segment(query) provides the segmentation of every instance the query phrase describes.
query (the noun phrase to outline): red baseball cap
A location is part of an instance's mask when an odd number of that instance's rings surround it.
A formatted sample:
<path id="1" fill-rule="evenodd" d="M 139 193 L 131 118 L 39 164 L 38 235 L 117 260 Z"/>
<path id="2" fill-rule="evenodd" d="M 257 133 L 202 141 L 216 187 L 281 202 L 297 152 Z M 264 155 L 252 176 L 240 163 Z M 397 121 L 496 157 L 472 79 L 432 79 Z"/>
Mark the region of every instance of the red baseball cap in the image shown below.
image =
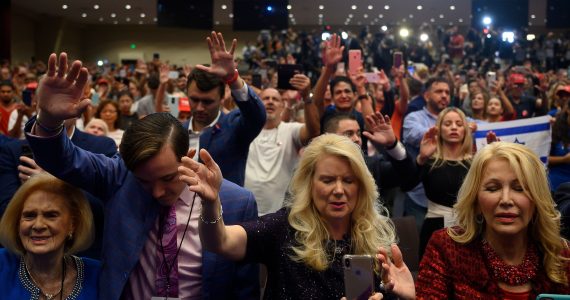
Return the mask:
<path id="1" fill-rule="evenodd" d="M 570 94 L 570 85 L 567 85 L 563 86 L 559 86 L 557 90 L 556 89 L 556 94 L 559 94 L 561 92 L 565 92 Z"/>
<path id="2" fill-rule="evenodd" d="M 178 106 L 179 112 L 189 112 L 191 111 L 189 103 L 189 101 L 188 97 L 183 97 L 179 98 L 179 104 Z"/>
<path id="3" fill-rule="evenodd" d="M 523 84 L 526 82 L 525 77 L 524 75 L 516 73 L 512 73 L 511 75 L 510 73 L 509 81 L 513 84 Z"/>

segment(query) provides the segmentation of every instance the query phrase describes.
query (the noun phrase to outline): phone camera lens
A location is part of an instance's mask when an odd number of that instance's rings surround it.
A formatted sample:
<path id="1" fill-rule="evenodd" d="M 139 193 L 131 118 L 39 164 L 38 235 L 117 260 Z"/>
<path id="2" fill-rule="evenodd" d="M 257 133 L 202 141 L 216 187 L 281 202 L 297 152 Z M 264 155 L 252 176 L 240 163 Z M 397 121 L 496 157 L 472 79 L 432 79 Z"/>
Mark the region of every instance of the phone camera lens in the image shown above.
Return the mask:
<path id="1" fill-rule="evenodd" d="M 346 268 L 350 268 L 350 260 L 349 259 L 345 259 L 345 264 Z"/>

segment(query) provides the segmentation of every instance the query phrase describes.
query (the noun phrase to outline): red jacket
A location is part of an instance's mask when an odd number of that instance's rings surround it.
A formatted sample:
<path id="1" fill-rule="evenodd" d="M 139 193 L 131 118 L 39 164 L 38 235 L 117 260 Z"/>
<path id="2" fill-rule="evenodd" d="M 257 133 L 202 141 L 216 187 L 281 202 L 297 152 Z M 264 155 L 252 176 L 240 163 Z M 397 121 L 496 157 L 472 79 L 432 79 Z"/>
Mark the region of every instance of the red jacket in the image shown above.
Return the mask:
<path id="1" fill-rule="evenodd" d="M 456 243 L 447 233 L 445 228 L 434 232 L 426 248 L 425 253 L 422 259 L 416 284 L 416 294 L 418 299 L 504 299 L 497 281 L 490 277 L 491 272 L 487 267 L 483 252 L 481 238 L 467 244 Z M 536 276 L 531 281 L 532 288 L 529 299 L 535 299 L 539 293 L 570 294 L 570 286 L 565 286 L 551 281 L 547 276 L 542 266 L 539 266 Z M 566 268 L 567 277 L 570 272 L 570 263 L 567 263 Z"/>

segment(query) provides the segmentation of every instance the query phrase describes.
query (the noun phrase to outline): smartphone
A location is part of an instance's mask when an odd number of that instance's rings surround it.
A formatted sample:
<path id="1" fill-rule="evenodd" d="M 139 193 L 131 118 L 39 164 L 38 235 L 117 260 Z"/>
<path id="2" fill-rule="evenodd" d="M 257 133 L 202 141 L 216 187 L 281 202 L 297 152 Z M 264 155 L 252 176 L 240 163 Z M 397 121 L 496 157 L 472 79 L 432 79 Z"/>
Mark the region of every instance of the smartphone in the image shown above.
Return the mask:
<path id="1" fill-rule="evenodd" d="M 98 93 L 94 91 L 93 93 L 92 91 L 91 101 L 91 105 L 94 106 L 98 106 L 100 99 L 100 97 Z"/>
<path id="2" fill-rule="evenodd" d="M 399 68 L 402 65 L 403 61 L 403 53 L 399 51 L 397 51 L 393 53 L 393 65 L 395 68 Z"/>
<path id="3" fill-rule="evenodd" d="M 24 156 L 29 158 L 34 159 L 33 152 L 31 148 L 28 144 L 22 144 L 21 147 L 21 156 Z"/>
<path id="4" fill-rule="evenodd" d="M 179 112 L 179 97 L 175 96 L 168 96 L 167 99 L 167 105 L 169 108 L 169 113 L 176 118 L 178 118 Z"/>
<path id="5" fill-rule="evenodd" d="M 171 79 L 178 79 L 179 75 L 179 72 L 177 71 L 170 71 L 168 75 L 168 78 Z"/>
<path id="6" fill-rule="evenodd" d="M 368 73 L 364 73 L 365 78 L 368 83 L 380 83 L 380 75 L 379 77 L 378 73 L 370 72 L 366 72 Z"/>
<path id="7" fill-rule="evenodd" d="M 344 255 L 343 258 L 344 278 L 345 290 L 345 295 L 347 299 L 367 300 L 374 292 L 374 268 L 372 255 Z"/>
<path id="8" fill-rule="evenodd" d="M 497 73 L 493 72 L 490 71 L 486 73 L 487 86 L 488 85 L 490 85 L 497 80 L 496 74 Z"/>
<path id="9" fill-rule="evenodd" d="M 127 71 L 125 69 L 121 69 L 119 72 L 119 77 L 122 78 L 126 78 L 127 76 Z"/>
<path id="10" fill-rule="evenodd" d="M 337 65 L 337 71 L 343 73 L 345 72 L 345 63 L 343 62 L 339 62 Z"/>
<path id="11" fill-rule="evenodd" d="M 362 66 L 362 57 L 361 50 L 349 50 L 349 73 L 352 74 L 357 74 Z"/>
<path id="12" fill-rule="evenodd" d="M 22 93 L 22 99 L 23 103 L 27 106 L 31 106 L 32 102 L 32 97 L 33 93 L 31 90 L 25 89 Z"/>
<path id="13" fill-rule="evenodd" d="M 260 89 L 262 88 L 262 75 L 257 73 L 252 75 L 252 86 L 256 87 Z"/>
<path id="14" fill-rule="evenodd" d="M 570 295 L 556 294 L 539 294 L 536 299 L 539 300 L 539 299 L 544 300 L 570 300 Z"/>
<path id="15" fill-rule="evenodd" d="M 289 82 L 292 77 L 296 74 L 303 74 L 303 69 L 302 65 L 298 64 L 290 65 L 292 64 L 279 64 L 277 67 L 278 81 L 277 88 L 280 89 L 290 90 L 294 90 L 294 88 Z"/>
<path id="16" fill-rule="evenodd" d="M 415 66 L 413 65 L 409 66 L 408 66 L 407 70 L 410 76 L 414 76 L 415 72 Z"/>

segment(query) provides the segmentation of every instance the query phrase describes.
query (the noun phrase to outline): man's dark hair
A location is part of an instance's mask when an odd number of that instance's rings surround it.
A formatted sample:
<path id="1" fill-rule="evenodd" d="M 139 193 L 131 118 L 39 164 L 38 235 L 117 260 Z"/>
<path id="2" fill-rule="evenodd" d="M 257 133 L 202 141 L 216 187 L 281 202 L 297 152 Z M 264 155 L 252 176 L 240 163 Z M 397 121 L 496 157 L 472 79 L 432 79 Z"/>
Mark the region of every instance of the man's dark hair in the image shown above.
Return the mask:
<path id="1" fill-rule="evenodd" d="M 445 83 L 450 87 L 449 83 L 445 78 L 441 77 L 433 77 L 429 79 L 428 80 L 425 84 L 425 91 L 429 91 L 434 84 L 439 83 Z"/>
<path id="2" fill-rule="evenodd" d="M 423 86 L 422 82 L 414 78 L 408 76 L 407 81 L 409 89 L 410 97 L 411 98 L 422 93 L 422 90 Z"/>
<path id="3" fill-rule="evenodd" d="M 4 86 L 8 86 L 12 88 L 12 90 L 14 90 L 14 86 L 12 82 L 9 80 L 3 80 L 1 81 L 0 82 L 0 87 Z"/>
<path id="4" fill-rule="evenodd" d="M 352 120 L 356 122 L 357 122 L 356 118 L 352 115 L 350 114 L 340 113 L 329 119 L 325 122 L 323 132 L 326 133 L 336 133 L 338 129 L 339 125 L 340 122 L 344 120 Z"/>
<path id="5" fill-rule="evenodd" d="M 188 77 L 187 81 L 187 90 L 194 80 L 197 86 L 200 91 L 207 92 L 217 87 L 220 95 L 220 99 L 225 96 L 225 83 L 217 76 L 213 74 L 204 71 L 197 68 L 194 68 Z"/>
<path id="6" fill-rule="evenodd" d="M 157 90 L 160 84 L 160 80 L 157 74 L 151 74 L 148 78 L 147 84 L 148 84 L 149 89 L 153 90 Z"/>
<path id="7" fill-rule="evenodd" d="M 154 113 L 148 115 L 142 119 L 134 122 L 128 127 L 123 136 L 120 146 L 120 153 L 128 169 L 132 171 L 141 164 L 153 157 L 162 150 L 163 146 L 170 145 L 178 160 L 188 153 L 189 145 L 189 135 L 180 122 L 169 113 Z"/>
<path id="8" fill-rule="evenodd" d="M 356 88 L 352 81 L 348 77 L 344 76 L 336 76 L 338 77 L 334 77 L 330 82 L 330 86 L 331 96 L 334 92 L 334 87 L 341 82 L 345 82 L 349 84 L 350 85 L 353 92 L 356 92 Z"/>
<path id="9" fill-rule="evenodd" d="M 120 91 L 117 96 L 118 100 L 119 99 L 123 96 L 127 96 L 131 98 L 133 101 L 134 103 L 134 98 L 132 94 L 127 90 L 123 90 L 125 91 Z"/>

